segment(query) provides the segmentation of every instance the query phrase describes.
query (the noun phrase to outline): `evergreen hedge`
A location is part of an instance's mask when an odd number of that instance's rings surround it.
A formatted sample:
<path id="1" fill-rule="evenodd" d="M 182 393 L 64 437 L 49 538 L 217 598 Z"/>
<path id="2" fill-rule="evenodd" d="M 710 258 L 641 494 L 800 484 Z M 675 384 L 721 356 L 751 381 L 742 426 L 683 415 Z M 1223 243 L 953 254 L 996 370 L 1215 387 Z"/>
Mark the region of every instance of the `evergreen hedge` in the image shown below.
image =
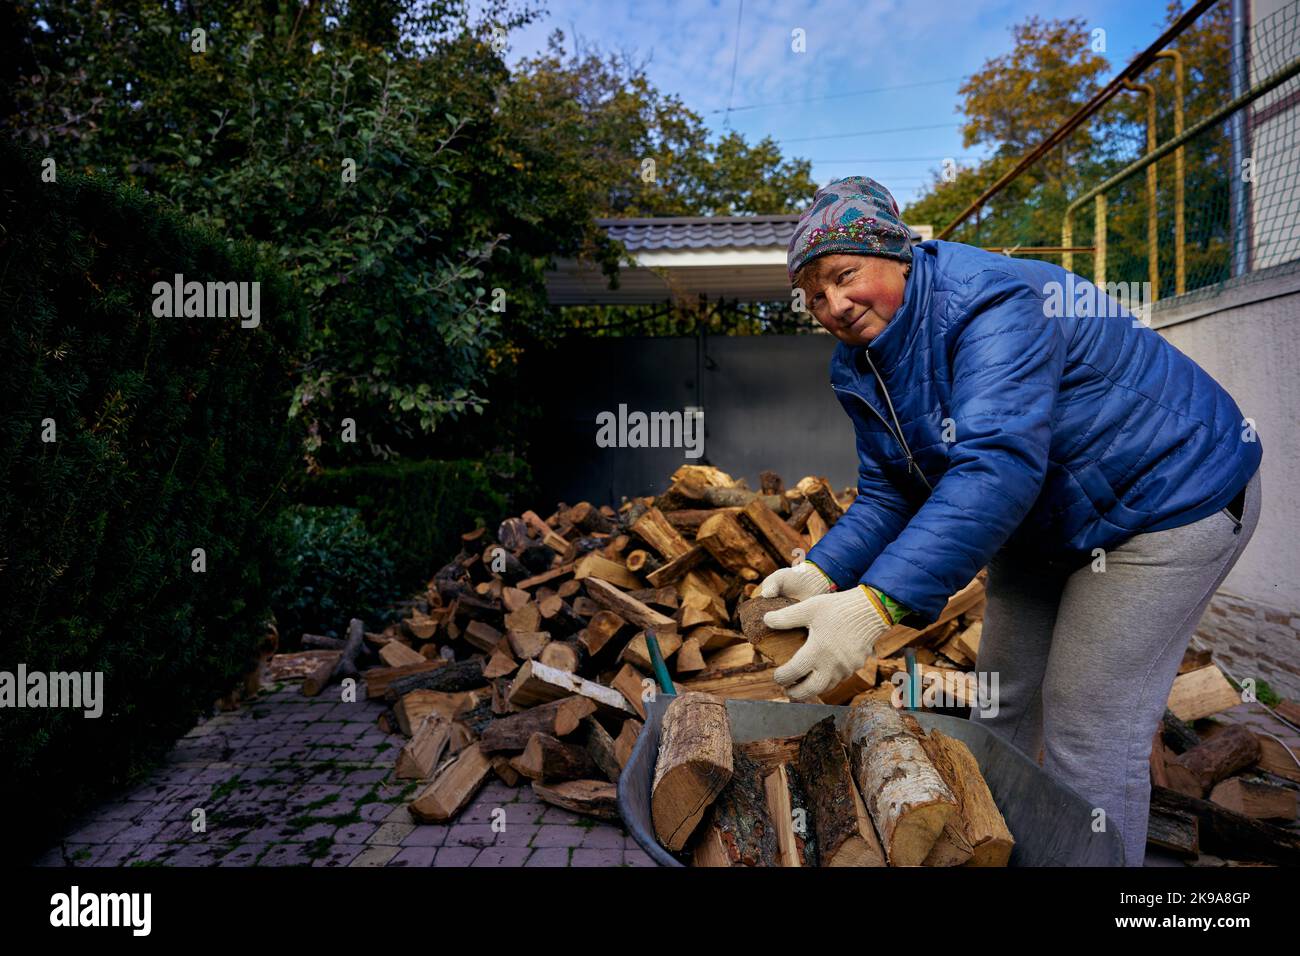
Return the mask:
<path id="1" fill-rule="evenodd" d="M 70 709 L 0 709 L 0 802 L 9 820 L 37 821 L 16 835 L 33 850 L 54 835 L 72 813 L 134 776 L 235 682 L 264 633 L 275 565 L 267 537 L 296 462 L 296 448 L 286 418 L 293 358 L 305 338 L 305 309 L 289 283 L 254 253 L 171 213 L 137 190 L 59 169 L 56 182 L 42 182 L 40 159 L 5 142 L 0 148 L 0 418 L 0 670 L 103 672 L 105 704 L 97 720 Z M 242 328 L 238 318 L 155 318 L 153 285 L 180 272 L 189 281 L 260 281 L 261 319 L 258 328 Z M 206 572 L 192 571 L 194 548 L 206 551 Z M 57 440 L 41 440 L 51 418 Z"/>

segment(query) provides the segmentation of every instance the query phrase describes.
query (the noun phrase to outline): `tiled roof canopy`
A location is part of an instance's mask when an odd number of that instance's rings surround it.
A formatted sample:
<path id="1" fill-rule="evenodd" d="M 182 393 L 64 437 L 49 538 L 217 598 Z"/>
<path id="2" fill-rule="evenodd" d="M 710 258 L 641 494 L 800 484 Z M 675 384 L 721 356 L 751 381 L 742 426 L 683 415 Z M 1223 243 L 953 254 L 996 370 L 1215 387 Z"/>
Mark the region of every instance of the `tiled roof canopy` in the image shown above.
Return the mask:
<path id="1" fill-rule="evenodd" d="M 548 299 L 553 305 L 663 303 L 669 300 L 694 301 L 702 294 L 711 300 L 764 301 L 789 300 L 791 292 L 786 267 L 787 246 L 799 218 L 797 214 L 762 216 L 670 217 L 596 220 L 612 238 L 622 241 L 638 265 L 620 268 L 620 288 L 612 291 L 596 266 L 571 260 L 561 260 L 547 278 Z"/>

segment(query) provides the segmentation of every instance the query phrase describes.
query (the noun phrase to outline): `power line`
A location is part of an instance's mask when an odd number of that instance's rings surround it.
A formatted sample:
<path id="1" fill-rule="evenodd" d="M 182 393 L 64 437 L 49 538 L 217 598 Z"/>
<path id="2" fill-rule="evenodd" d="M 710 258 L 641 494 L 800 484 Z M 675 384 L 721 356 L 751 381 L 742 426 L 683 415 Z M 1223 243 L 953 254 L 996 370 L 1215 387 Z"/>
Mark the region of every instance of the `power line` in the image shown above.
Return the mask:
<path id="1" fill-rule="evenodd" d="M 731 101 L 733 96 L 738 59 L 740 32 L 743 13 L 743 0 L 739 0 L 736 30 L 736 39 L 733 54 L 733 62 L 727 100 L 727 107 L 724 125 L 729 125 L 729 117 L 731 109 Z"/>
<path id="2" fill-rule="evenodd" d="M 958 127 L 962 123 L 945 123 L 916 126 L 870 130 L 843 133 L 801 137 L 782 138 L 776 141 L 784 143 L 844 138 L 850 138 L 855 136 L 872 135 Z"/>
<path id="3" fill-rule="evenodd" d="M 945 84 L 962 80 L 965 77 L 956 77 L 887 86 L 791 100 L 763 102 L 733 107 L 729 105 L 725 108 L 711 110 L 712 113 L 732 112 L 776 106 L 801 105 L 807 103 L 907 89 Z"/>

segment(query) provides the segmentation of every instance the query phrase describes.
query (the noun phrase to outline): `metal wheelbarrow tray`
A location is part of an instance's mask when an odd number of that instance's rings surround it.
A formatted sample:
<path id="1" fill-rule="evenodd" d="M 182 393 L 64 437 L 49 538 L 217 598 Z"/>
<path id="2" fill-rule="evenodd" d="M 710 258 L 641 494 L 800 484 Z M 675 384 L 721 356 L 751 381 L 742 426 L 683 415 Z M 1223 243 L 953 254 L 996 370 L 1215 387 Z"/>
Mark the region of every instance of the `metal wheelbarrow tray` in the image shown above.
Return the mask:
<path id="1" fill-rule="evenodd" d="M 1117 831 L 1094 832 L 1092 808 L 1084 798 L 1049 775 L 1004 739 L 977 722 L 919 710 L 910 712 L 925 730 L 936 729 L 968 745 L 1016 842 L 1008 865 L 1015 866 L 1123 866 L 1123 846 Z M 647 719 L 618 782 L 618 810 L 638 844 L 661 866 L 685 865 L 656 841 L 652 824 L 650 796 L 664 711 L 673 697 L 661 694 L 647 704 Z M 834 715 L 841 730 L 849 707 L 730 699 L 726 701 L 734 741 L 741 742 L 800 734 L 825 717 Z"/>

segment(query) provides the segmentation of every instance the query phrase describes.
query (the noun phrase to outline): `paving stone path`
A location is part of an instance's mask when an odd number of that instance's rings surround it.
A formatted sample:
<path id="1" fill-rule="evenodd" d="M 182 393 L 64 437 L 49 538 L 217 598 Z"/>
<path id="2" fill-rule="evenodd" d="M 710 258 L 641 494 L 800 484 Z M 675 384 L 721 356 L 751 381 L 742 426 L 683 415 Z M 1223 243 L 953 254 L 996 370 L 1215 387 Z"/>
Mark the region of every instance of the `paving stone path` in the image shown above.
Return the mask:
<path id="1" fill-rule="evenodd" d="M 568 812 L 540 801 L 528 786 L 509 787 L 493 777 L 451 825 L 416 825 L 405 808 L 418 784 L 393 777 L 392 770 L 404 737 L 382 733 L 375 724 L 383 708 L 379 702 L 338 703 L 336 686 L 317 698 L 303 698 L 298 682 L 266 689 L 239 709 L 204 721 L 178 741 L 164 764 L 145 783 L 94 810 L 36 862 L 45 866 L 600 866 L 654 866 L 623 827 Z M 196 833 L 195 820 L 202 819 L 206 827 Z"/>

